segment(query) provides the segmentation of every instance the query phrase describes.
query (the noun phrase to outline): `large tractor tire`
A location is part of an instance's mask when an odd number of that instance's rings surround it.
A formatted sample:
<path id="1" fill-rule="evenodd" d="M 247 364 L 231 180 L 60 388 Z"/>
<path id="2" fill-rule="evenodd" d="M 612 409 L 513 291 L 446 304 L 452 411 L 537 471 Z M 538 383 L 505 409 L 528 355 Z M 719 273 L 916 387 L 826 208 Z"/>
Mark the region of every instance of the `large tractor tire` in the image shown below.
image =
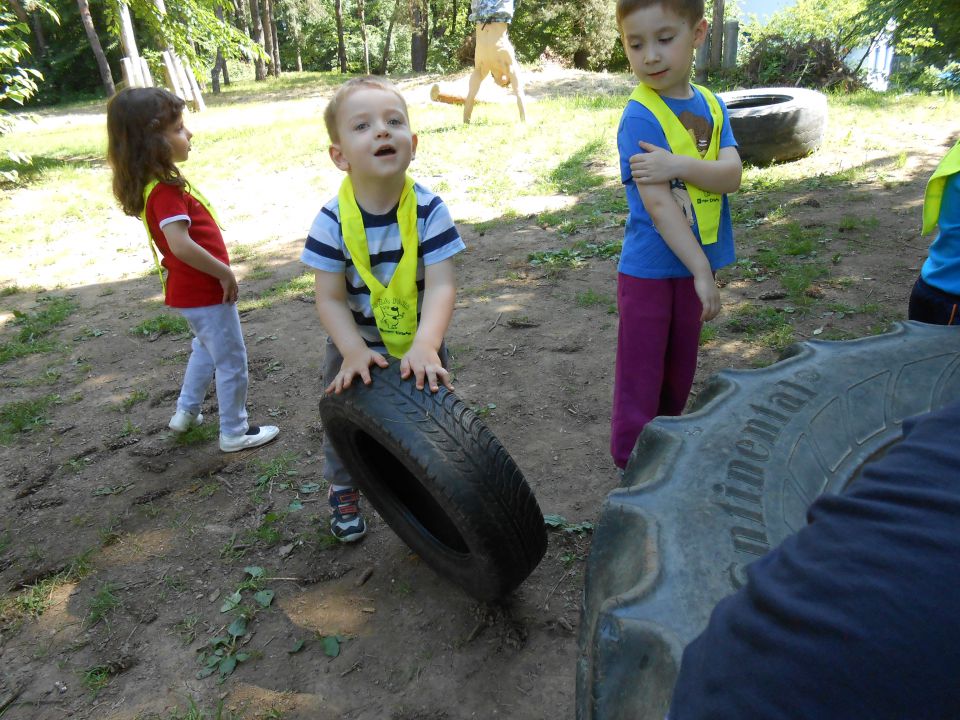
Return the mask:
<path id="1" fill-rule="evenodd" d="M 511 456 L 472 410 L 453 394 L 442 387 L 438 393 L 417 389 L 412 379 L 400 380 L 398 361 L 391 361 L 387 368 L 371 367 L 373 381 L 369 387 L 359 382 L 342 394 L 326 396 L 320 403 L 320 414 L 328 443 L 332 442 L 347 471 L 384 520 L 430 567 L 480 601 L 498 601 L 514 589 L 534 570 L 546 551 L 547 540 L 543 516 L 533 494 Z"/>
<path id="2" fill-rule="evenodd" d="M 622 487 L 611 492 L 603 505 L 587 565 L 577 675 L 577 716 L 579 720 L 664 720 L 684 647 L 704 629 L 715 603 L 745 584 L 745 567 L 805 525 L 808 505 L 822 493 L 838 493 L 857 477 L 863 465 L 900 439 L 902 420 L 960 399 L 960 329 L 907 321 L 885 335 L 845 342 L 811 341 L 790 347 L 781 361 L 762 370 L 725 370 L 713 378 L 699 395 L 694 409 L 683 417 L 654 419 L 642 432 L 626 470 Z"/>
<path id="3" fill-rule="evenodd" d="M 738 150 L 742 160 L 760 166 L 798 159 L 810 154 L 820 146 L 824 136 L 828 112 L 826 96 L 818 91 L 800 88 L 776 87 L 732 91 L 719 93 L 727 108 L 733 133 L 738 143 Z"/>

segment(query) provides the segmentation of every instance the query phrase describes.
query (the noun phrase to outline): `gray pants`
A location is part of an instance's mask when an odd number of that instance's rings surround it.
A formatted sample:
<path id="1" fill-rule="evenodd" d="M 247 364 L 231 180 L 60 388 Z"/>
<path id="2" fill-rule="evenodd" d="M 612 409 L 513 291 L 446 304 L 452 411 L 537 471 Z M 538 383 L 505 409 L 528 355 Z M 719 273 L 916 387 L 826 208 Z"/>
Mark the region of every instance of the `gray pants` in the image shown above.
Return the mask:
<path id="1" fill-rule="evenodd" d="M 225 303 L 216 305 L 177 309 L 187 321 L 194 336 L 180 395 L 177 402 L 177 409 L 193 414 L 199 412 L 209 384 L 215 377 L 221 434 L 230 436 L 243 435 L 248 431 L 246 403 L 248 384 L 247 356 L 236 303 Z"/>
<path id="2" fill-rule="evenodd" d="M 325 460 L 324 477 L 330 485 L 355 487 L 354 483 L 331 443 L 324 440 L 324 456 Z M 323 369 L 323 389 L 331 384 L 342 367 L 343 358 L 335 344 L 328 338 L 326 342 Z M 445 343 L 442 343 L 438 353 L 443 368 L 449 368 L 449 358 Z M 355 379 L 352 384 L 363 381 Z M 399 372 L 398 366 L 393 372 Z M 385 351 L 384 356 L 389 358 Z"/>

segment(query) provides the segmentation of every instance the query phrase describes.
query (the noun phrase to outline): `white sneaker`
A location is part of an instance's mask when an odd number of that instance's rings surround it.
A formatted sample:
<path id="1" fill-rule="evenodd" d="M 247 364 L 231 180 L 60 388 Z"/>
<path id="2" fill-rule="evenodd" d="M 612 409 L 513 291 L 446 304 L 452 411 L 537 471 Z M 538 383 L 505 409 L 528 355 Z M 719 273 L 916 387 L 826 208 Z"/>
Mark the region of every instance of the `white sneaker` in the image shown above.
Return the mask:
<path id="1" fill-rule="evenodd" d="M 181 410 L 177 410 L 168 423 L 168 427 L 172 430 L 178 433 L 182 433 L 194 426 L 202 424 L 203 420 L 203 416 L 201 412 L 191 413 Z"/>
<path id="2" fill-rule="evenodd" d="M 246 434 L 237 436 L 220 435 L 219 444 L 221 451 L 226 452 L 232 452 L 259 447 L 275 439 L 279 432 L 279 428 L 275 426 L 264 426 L 250 425 Z"/>

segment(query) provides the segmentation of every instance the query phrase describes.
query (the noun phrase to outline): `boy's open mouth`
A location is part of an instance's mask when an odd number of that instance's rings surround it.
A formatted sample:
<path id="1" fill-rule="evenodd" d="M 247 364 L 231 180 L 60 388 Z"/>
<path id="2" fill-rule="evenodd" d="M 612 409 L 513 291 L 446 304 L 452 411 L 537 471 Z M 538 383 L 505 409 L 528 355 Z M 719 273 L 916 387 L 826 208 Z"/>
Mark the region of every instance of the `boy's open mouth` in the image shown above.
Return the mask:
<path id="1" fill-rule="evenodd" d="M 379 148 L 375 153 L 375 156 L 380 157 L 394 155 L 396 154 L 396 150 L 393 147 L 387 146 Z"/>

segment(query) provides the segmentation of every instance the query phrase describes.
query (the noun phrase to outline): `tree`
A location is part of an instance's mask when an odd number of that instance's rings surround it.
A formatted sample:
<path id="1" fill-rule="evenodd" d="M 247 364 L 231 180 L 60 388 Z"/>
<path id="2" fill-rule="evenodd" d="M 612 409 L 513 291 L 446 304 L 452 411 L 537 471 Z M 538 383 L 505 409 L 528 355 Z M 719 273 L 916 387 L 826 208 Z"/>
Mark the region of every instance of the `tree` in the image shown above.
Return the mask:
<path id="1" fill-rule="evenodd" d="M 414 72 L 426 72 L 429 47 L 429 35 L 428 31 L 429 21 L 428 7 L 425 0 L 410 0 L 410 7 L 412 31 L 411 46 L 411 65 Z"/>
<path id="2" fill-rule="evenodd" d="M 864 7 L 858 18 L 867 27 L 879 31 L 884 28 L 889 20 L 893 20 L 893 42 L 899 54 L 914 56 L 923 63 L 942 67 L 950 62 L 960 60 L 960 16 L 956 0 L 873 0 Z"/>
<path id="3" fill-rule="evenodd" d="M 264 33 L 258 0 L 249 0 L 251 16 L 251 31 L 250 36 L 254 43 L 260 51 L 254 60 L 255 66 L 255 81 L 262 81 L 266 79 L 266 72 L 264 62 L 264 55 L 262 50 L 264 43 Z"/>
<path id="4" fill-rule="evenodd" d="M 154 0 L 121 0 L 127 4 L 136 18 L 139 31 L 143 36 L 159 40 L 165 47 L 168 43 L 179 56 L 186 59 L 193 68 L 209 67 L 213 64 L 218 47 L 228 57 L 254 57 L 262 68 L 264 55 L 261 36 L 260 42 L 255 42 L 231 24 L 225 22 L 217 17 L 215 9 L 223 0 L 172 0 L 165 12 L 159 11 Z M 250 0 L 252 6 L 257 0 Z"/>
<path id="5" fill-rule="evenodd" d="M 27 10 L 19 0 L 9 0 L 11 6 L 18 18 L 23 23 L 32 24 L 35 36 L 35 41 L 36 45 L 33 52 L 34 56 L 42 56 L 46 54 L 47 50 L 47 43 L 40 22 L 40 12 L 28 12 Z M 32 5 L 29 10 L 34 10 Z"/>
<path id="6" fill-rule="evenodd" d="M 343 14 L 342 5 L 341 0 L 334 0 L 334 4 L 337 34 L 337 55 L 339 64 L 340 72 L 347 73 L 347 61 L 345 44 Z"/>
<path id="7" fill-rule="evenodd" d="M 515 17 L 510 29 L 510 38 L 522 62 L 535 60 L 548 49 L 555 55 L 575 63 L 578 67 L 605 68 L 617 40 L 613 10 L 614 5 L 611 0 L 525 0 L 516 5 Z"/>
<path id="8" fill-rule="evenodd" d="M 394 26 L 400 9 L 400 0 L 395 0 L 394 8 L 389 20 L 388 26 L 384 42 L 380 65 L 377 73 L 381 75 L 386 75 L 388 70 L 389 58 L 391 50 L 391 43 Z"/>
<path id="9" fill-rule="evenodd" d="M 230 85 L 230 80 L 226 60 L 221 49 L 218 45 L 214 64 L 211 70 L 211 78 L 214 94 L 220 93 L 220 74 L 223 74 L 225 84 Z M 219 20 L 224 21 L 224 10 L 222 5 L 215 6 L 215 13 Z"/>
<path id="10" fill-rule="evenodd" d="M 94 54 L 107 97 L 111 97 L 116 91 L 110 67 L 96 31 L 90 11 L 88 0 L 77 0 L 81 20 L 91 48 Z"/>
<path id="11" fill-rule="evenodd" d="M 38 81 L 43 79 L 42 72 L 24 65 L 25 56 L 31 53 L 29 43 L 25 38 L 30 36 L 30 27 L 13 13 L 0 9 L 0 86 L 0 104 L 7 101 L 22 105 L 38 91 Z M 0 109 L 0 135 L 7 133 L 13 125 L 8 111 Z M 59 17 L 49 5 L 42 0 L 36 0 L 36 7 L 59 23 Z M 7 155 L 16 165 L 29 161 L 29 156 L 8 149 Z M 11 182 L 16 181 L 18 174 L 16 170 L 0 171 L 0 177 Z"/>
<path id="12" fill-rule="evenodd" d="M 359 21 L 359 25 L 362 38 L 365 74 L 370 75 L 370 60 L 369 45 L 366 28 L 365 7 L 365 0 L 357 0 L 357 8 Z"/>
<path id="13" fill-rule="evenodd" d="M 0 103 L 9 101 L 22 105 L 38 91 L 38 81 L 43 80 L 43 74 L 38 70 L 24 64 L 25 56 L 31 54 L 29 43 L 25 38 L 30 36 L 30 27 L 13 13 L 4 10 L 0 12 L 0 81 L 2 85 L 0 92 Z M 48 14 L 54 21 L 59 22 L 59 16 L 44 0 L 35 0 L 37 8 Z M 0 108 L 0 134 L 7 132 L 10 126 L 9 113 Z"/>

